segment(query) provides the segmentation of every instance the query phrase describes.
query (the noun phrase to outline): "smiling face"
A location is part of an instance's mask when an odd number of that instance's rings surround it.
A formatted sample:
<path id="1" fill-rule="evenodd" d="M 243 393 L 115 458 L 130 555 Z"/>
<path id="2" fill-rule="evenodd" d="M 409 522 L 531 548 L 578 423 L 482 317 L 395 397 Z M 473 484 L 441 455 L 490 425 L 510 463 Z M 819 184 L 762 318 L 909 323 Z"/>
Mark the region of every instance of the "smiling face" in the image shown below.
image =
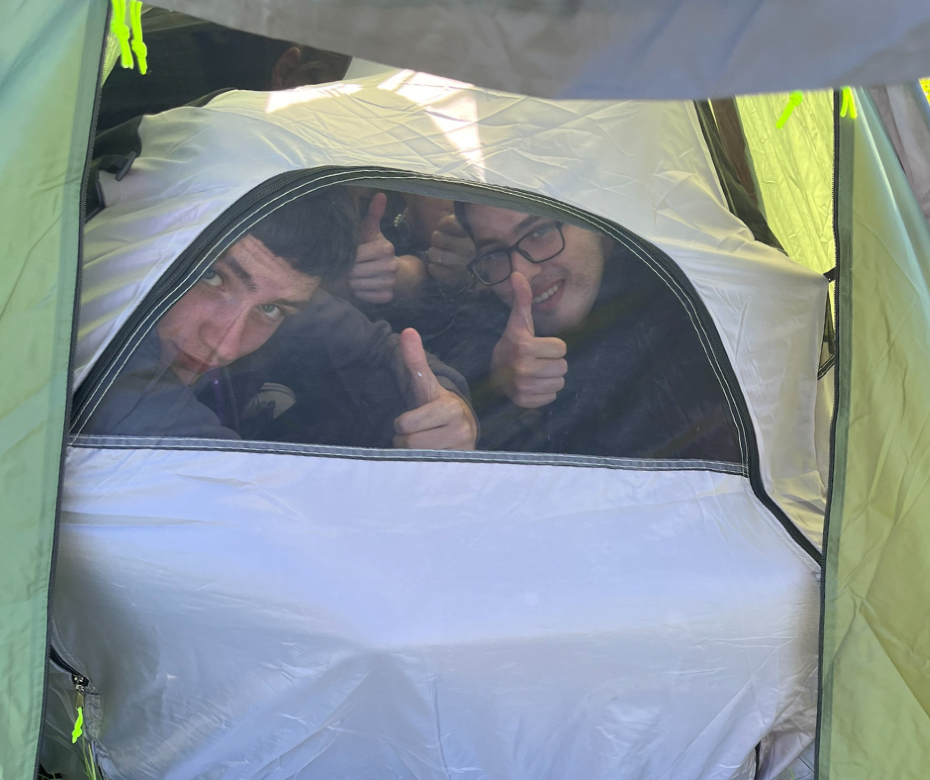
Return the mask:
<path id="1" fill-rule="evenodd" d="M 287 316 L 294 314 L 306 306 L 321 280 L 297 271 L 284 259 L 274 254 L 257 238 L 247 235 L 229 249 L 179 301 L 162 317 L 156 327 L 162 358 L 185 384 L 191 385 L 209 370 L 225 366 L 261 347 L 271 336 Z"/>
<path id="2" fill-rule="evenodd" d="M 530 263 L 515 249 L 511 254 L 512 271 L 521 273 L 529 282 L 533 295 L 532 313 L 537 335 L 553 336 L 578 326 L 590 312 L 599 290 L 606 256 L 605 240 L 600 234 L 570 225 L 562 225 L 565 247 L 555 258 L 539 264 Z M 526 236 L 553 223 L 552 219 L 471 203 L 467 208 L 468 221 L 479 255 L 495 249 L 512 246 Z M 512 282 L 508 279 L 490 288 L 509 306 L 513 304 Z"/>

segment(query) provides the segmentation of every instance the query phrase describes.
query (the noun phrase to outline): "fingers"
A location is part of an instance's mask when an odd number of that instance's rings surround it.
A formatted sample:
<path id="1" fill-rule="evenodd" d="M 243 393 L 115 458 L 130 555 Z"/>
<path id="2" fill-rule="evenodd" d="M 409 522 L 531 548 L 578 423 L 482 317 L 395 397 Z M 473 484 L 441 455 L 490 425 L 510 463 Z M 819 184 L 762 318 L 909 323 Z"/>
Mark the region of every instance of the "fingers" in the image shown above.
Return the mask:
<path id="1" fill-rule="evenodd" d="M 395 429 L 398 435 L 393 439 L 394 447 L 413 449 L 452 449 L 471 450 L 475 448 L 477 433 L 477 426 L 472 412 L 462 398 L 441 387 L 440 397 L 430 403 L 399 416 L 395 421 Z"/>
<path id="2" fill-rule="evenodd" d="M 557 360 L 565 357 L 567 353 L 567 346 L 564 340 L 555 337 L 533 337 L 533 340 L 527 342 L 521 351 L 522 356 L 544 359 L 552 359 Z M 566 367 L 567 371 L 567 363 L 562 362 Z"/>
<path id="3" fill-rule="evenodd" d="M 373 262 L 380 260 L 396 260 L 395 250 L 393 244 L 382 236 L 379 236 L 367 242 L 358 245 L 356 252 L 356 266 L 361 264 Z"/>
<path id="4" fill-rule="evenodd" d="M 477 424 L 471 410 L 462 398 L 442 387 L 429 367 L 421 338 L 415 329 L 407 328 L 400 335 L 400 345 L 402 357 L 410 375 L 417 407 L 399 416 L 395 421 L 395 429 L 398 435 L 394 439 L 394 446 L 400 448 L 425 449 L 474 449 L 477 437 Z"/>
<path id="5" fill-rule="evenodd" d="M 535 379 L 554 379 L 564 377 L 567 372 L 567 362 L 563 359 L 545 359 L 522 357 L 514 361 L 513 370 L 516 380 L 521 381 Z"/>
<path id="6" fill-rule="evenodd" d="M 443 390 L 429 366 L 420 336 L 417 331 L 411 328 L 406 328 L 400 335 L 400 345 L 402 357 L 411 377 L 411 381 L 417 406 L 422 407 L 438 398 Z"/>
<path id="7" fill-rule="evenodd" d="M 531 409 L 540 408 L 554 402 L 557 397 L 557 393 L 549 394 L 536 394 L 519 396 L 519 401 L 513 401 L 522 408 Z"/>
<path id="8" fill-rule="evenodd" d="M 522 276 L 515 273 L 514 302 L 508 326 L 494 350 L 492 357 L 492 381 L 517 405 L 524 408 L 537 408 L 553 402 L 565 385 L 564 377 L 568 370 L 566 342 L 556 337 L 534 337 L 526 328 L 525 310 L 532 303 L 525 301 L 530 287 Z"/>
<path id="9" fill-rule="evenodd" d="M 392 244 L 379 233 L 374 239 L 358 246 L 356 253 L 356 261 L 347 279 L 348 285 L 354 296 L 360 300 L 376 304 L 388 303 L 392 301 L 400 265 Z"/>
<path id="10" fill-rule="evenodd" d="M 524 408 L 536 408 L 552 402 L 565 385 L 564 375 L 567 369 L 567 365 L 563 359 L 559 361 L 540 361 L 528 369 L 523 370 L 518 366 L 509 377 L 504 388 L 506 393 L 515 404 Z"/>
<path id="11" fill-rule="evenodd" d="M 387 205 L 387 196 L 383 193 L 377 193 L 371 198 L 365 218 L 362 223 L 360 231 L 360 239 L 361 243 L 366 243 L 374 240 L 380 233 L 380 223 Z"/>
<path id="12" fill-rule="evenodd" d="M 432 245 L 427 251 L 427 257 L 430 263 L 451 268 L 463 268 L 469 264 L 473 258 L 474 252 L 469 252 L 459 251 L 456 249 L 442 249 Z"/>
<path id="13" fill-rule="evenodd" d="M 382 256 L 368 260 L 358 259 L 352 269 L 349 276 L 350 278 L 359 279 L 375 277 L 395 277 L 399 268 L 399 261 L 393 254 L 393 246 L 391 249 L 391 256 L 386 257 Z"/>
<path id="14" fill-rule="evenodd" d="M 458 405 L 443 395 L 434 401 L 407 412 L 395 419 L 394 429 L 397 433 L 407 435 L 439 428 L 449 423 L 459 410 Z"/>
<path id="15" fill-rule="evenodd" d="M 526 278 L 520 272 L 513 272 L 510 277 L 513 293 L 513 298 L 511 312 L 504 334 L 505 338 L 516 338 L 522 335 L 535 336 L 535 329 L 532 314 L 532 290 Z"/>
<path id="16" fill-rule="evenodd" d="M 358 300 L 373 304 L 386 304 L 392 302 L 394 295 L 392 284 L 389 289 L 353 290 L 353 296 Z"/>
<path id="17" fill-rule="evenodd" d="M 430 239 L 431 245 L 427 252 L 430 262 L 441 265 L 450 266 L 465 266 L 474 258 L 475 250 L 474 243 L 452 214 L 440 222 L 437 230 L 432 233 Z"/>
<path id="18" fill-rule="evenodd" d="M 468 233 L 464 229 L 454 214 L 449 214 L 440 220 L 437 226 L 437 230 L 433 234 L 434 238 L 438 234 L 444 234 L 451 237 L 468 237 Z"/>

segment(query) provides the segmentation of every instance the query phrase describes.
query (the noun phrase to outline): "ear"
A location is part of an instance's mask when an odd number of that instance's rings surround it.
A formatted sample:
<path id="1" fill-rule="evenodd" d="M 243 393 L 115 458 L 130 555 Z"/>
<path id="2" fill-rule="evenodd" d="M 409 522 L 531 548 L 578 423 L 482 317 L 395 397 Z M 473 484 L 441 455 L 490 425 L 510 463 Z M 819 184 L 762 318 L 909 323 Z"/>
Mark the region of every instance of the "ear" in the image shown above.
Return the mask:
<path id="1" fill-rule="evenodd" d="M 291 78 L 300 65 L 302 58 L 302 49 L 298 46 L 292 46 L 285 51 L 279 58 L 273 67 L 271 73 L 271 86 L 272 90 L 276 90 L 285 89 L 292 86 L 289 82 Z"/>

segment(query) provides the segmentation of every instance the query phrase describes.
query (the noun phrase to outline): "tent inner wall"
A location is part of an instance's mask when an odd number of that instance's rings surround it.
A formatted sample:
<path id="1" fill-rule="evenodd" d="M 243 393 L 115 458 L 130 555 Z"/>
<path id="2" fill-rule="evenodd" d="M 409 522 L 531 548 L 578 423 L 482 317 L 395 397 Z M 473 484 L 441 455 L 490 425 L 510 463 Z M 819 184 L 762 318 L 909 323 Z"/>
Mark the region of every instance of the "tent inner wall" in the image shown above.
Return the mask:
<path id="1" fill-rule="evenodd" d="M 758 260 L 763 261 L 760 265 L 769 264 L 767 271 L 772 273 L 773 278 L 778 276 L 780 272 L 786 270 L 779 265 L 782 258 L 777 257 L 773 258 L 770 254 L 764 253 L 760 247 L 754 246 L 747 248 L 746 240 L 747 238 L 741 231 L 745 229 L 737 223 L 732 225 L 728 220 L 725 226 L 735 232 L 739 239 L 733 238 L 732 232 L 729 239 L 733 242 L 730 249 L 735 249 L 736 253 L 743 251 Z M 796 747 L 800 744 L 798 741 L 799 737 L 792 737 L 779 743 L 779 747 L 770 755 L 768 768 L 769 770 L 773 767 L 772 761 L 780 762 L 784 763 L 785 757 Z M 73 530 L 79 534 L 83 532 L 80 527 L 81 523 L 81 516 L 86 512 L 87 518 L 100 511 L 92 506 L 93 502 L 85 505 L 81 504 L 82 499 L 78 499 L 77 503 L 73 505 L 74 517 L 72 518 L 75 526 Z M 822 280 L 810 279 L 806 278 L 803 274 L 797 272 L 795 282 L 801 287 L 805 287 L 804 298 L 806 302 L 808 296 L 816 297 L 821 295 L 822 291 L 815 293 L 814 289 L 818 284 L 822 284 Z M 702 295 L 709 295 L 713 294 L 713 289 L 716 284 L 711 275 L 705 269 L 702 277 L 700 271 L 696 272 L 700 280 L 698 285 Z M 397 81 L 401 88 L 408 90 L 403 94 L 410 95 L 417 94 L 416 90 L 421 90 L 419 94 L 423 94 L 424 91 L 435 90 L 436 84 L 417 84 L 414 79 L 412 84 L 407 87 L 404 86 L 402 81 Z M 104 447 L 104 451 L 95 455 L 91 454 L 89 460 L 85 458 L 83 454 L 75 453 L 74 460 L 75 463 L 81 463 L 85 462 L 89 463 L 92 461 L 96 462 L 101 459 L 108 457 Z M 672 240 L 671 245 L 674 246 L 685 255 L 688 255 L 692 250 L 685 241 L 676 241 Z M 797 614 L 800 623 L 807 625 L 810 621 L 805 622 L 804 617 L 801 613 L 806 611 L 800 607 L 801 602 L 807 605 L 807 598 L 805 594 L 804 598 L 800 597 L 797 605 L 799 610 Z M 715 209 L 717 205 L 717 201 L 722 200 L 722 196 L 720 192 L 716 191 L 709 187 L 710 199 L 714 204 Z M 746 283 L 743 280 L 749 277 L 740 276 L 741 272 L 727 282 L 737 285 Z M 816 566 L 812 566 L 810 561 L 805 558 L 805 564 L 801 568 L 805 568 L 805 575 L 800 578 L 804 580 L 809 570 L 816 570 Z M 76 472 L 78 481 L 75 483 L 76 495 L 80 494 L 83 496 L 81 492 L 88 483 L 84 483 L 83 487 L 79 487 L 81 476 Z M 694 253 L 694 257 L 689 257 L 689 262 L 692 262 L 692 270 L 700 267 L 699 262 L 693 258 L 701 254 L 699 251 Z M 111 769 L 117 773 L 117 776 L 120 776 L 119 772 L 126 771 L 127 767 L 116 767 L 111 764 Z M 797 344 L 806 343 L 810 340 L 808 334 L 799 339 Z M 500 175 L 502 179 L 507 180 L 507 176 L 491 170 L 485 172 L 494 175 Z M 805 219 L 810 220 L 810 215 L 806 215 L 797 218 L 796 222 L 801 222 Z M 767 749 L 772 747 L 775 741 L 775 735 L 772 735 L 770 741 L 772 744 L 767 743 Z M 82 659 L 86 663 L 92 665 L 98 662 L 93 659 Z M 754 297 L 752 305 L 758 305 L 758 298 Z M 462 175 L 466 177 L 471 174 L 459 172 L 455 175 Z M 79 549 L 86 552 L 88 547 L 83 546 Z M 805 629 L 796 627 L 802 635 Z M 795 738 L 795 742 L 788 746 L 786 746 L 791 740 Z M 221 98 L 217 105 L 221 105 L 225 102 Z M 803 702 L 796 705 L 803 710 Z M 103 672 L 102 679 L 106 680 L 106 672 Z M 803 308 L 801 302 L 795 302 L 799 307 Z M 95 492 L 93 486 L 90 487 L 91 493 Z M 733 757 L 729 757 L 725 761 L 731 761 Z M 741 361 L 741 357 L 737 355 L 736 359 Z M 792 558 L 793 553 L 784 560 Z M 286 107 L 286 101 L 280 105 Z M 724 761 L 719 756 L 717 761 Z M 718 490 L 715 488 L 710 488 L 711 491 Z M 751 235 L 749 238 L 749 244 L 751 244 Z M 78 576 L 75 582 L 81 580 Z M 765 774 L 771 774 L 767 769 Z M 729 345 L 737 342 L 728 342 Z M 792 587 L 797 586 L 797 581 Z M 461 85 L 455 85 L 456 89 Z M 125 511 L 131 514 L 130 510 Z M 111 180 L 105 176 L 109 182 Z M 129 766 L 130 771 L 133 767 Z M 800 589 L 804 590 L 805 586 Z M 138 170 L 142 170 L 141 166 Z M 803 371 L 807 371 L 806 367 Z M 811 584 L 807 581 L 807 585 Z M 727 316 L 730 316 L 728 311 Z M 735 347 L 730 348 L 735 350 Z M 771 452 L 768 456 L 771 457 Z M 808 614 L 806 617 L 811 617 Z M 78 656 L 80 659 L 80 652 Z M 433 118 L 431 121 L 435 121 Z M 813 319 L 816 321 L 816 317 Z M 126 191 L 129 192 L 128 188 Z"/>

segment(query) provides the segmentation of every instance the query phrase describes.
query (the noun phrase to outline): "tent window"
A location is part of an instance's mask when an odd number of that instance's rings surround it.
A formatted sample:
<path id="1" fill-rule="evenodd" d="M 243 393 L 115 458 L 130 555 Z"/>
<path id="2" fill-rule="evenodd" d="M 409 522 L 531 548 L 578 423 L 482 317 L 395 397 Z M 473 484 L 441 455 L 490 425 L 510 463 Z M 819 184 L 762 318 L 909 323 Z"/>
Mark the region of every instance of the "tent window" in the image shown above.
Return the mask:
<path id="1" fill-rule="evenodd" d="M 616 239 L 548 208 L 544 214 L 370 187 L 336 186 L 286 201 L 224 248 L 194 281 L 170 291 L 159 301 L 160 313 L 127 360 L 113 367 L 114 378 L 80 430 L 83 434 L 258 441 L 387 449 L 468 450 L 739 464 L 744 463 L 730 396 L 686 301 L 638 244 Z"/>

